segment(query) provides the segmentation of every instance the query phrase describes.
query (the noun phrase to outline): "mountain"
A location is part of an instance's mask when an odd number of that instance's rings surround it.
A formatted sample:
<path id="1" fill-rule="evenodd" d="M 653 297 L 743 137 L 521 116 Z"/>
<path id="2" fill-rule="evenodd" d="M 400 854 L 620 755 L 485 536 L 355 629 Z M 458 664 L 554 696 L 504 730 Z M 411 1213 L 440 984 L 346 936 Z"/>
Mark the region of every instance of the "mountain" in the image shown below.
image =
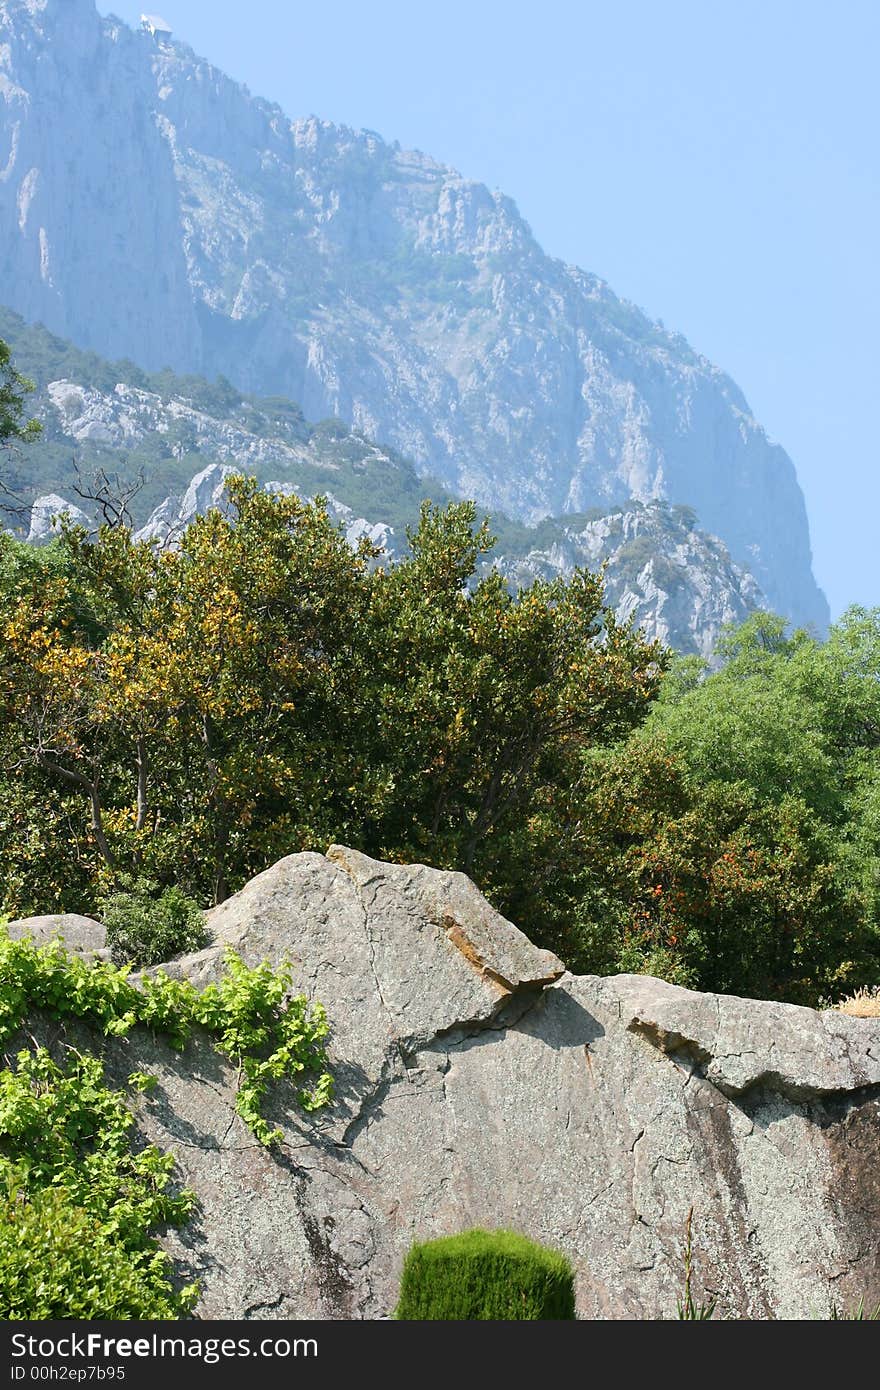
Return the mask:
<path id="1" fill-rule="evenodd" d="M 110 362 L 24 320 L 0 306 L 0 339 L 10 343 L 17 368 L 34 382 L 37 392 L 28 402 L 28 411 L 39 418 L 44 433 L 37 443 L 7 456 L 3 472 L 14 492 L 26 501 L 51 492 L 72 496 L 77 467 L 87 476 L 99 467 L 129 480 L 142 472 L 146 484 L 134 502 L 133 514 L 139 525 L 169 495 L 183 495 L 193 477 L 211 463 L 227 464 L 266 481 L 279 478 L 310 495 L 332 491 L 372 520 L 384 521 L 402 530 L 417 518 L 421 500 L 429 495 L 440 504 L 453 499 L 437 480 L 419 478 L 412 465 L 388 448 L 380 447 L 336 419 L 307 423 L 299 406 L 284 398 L 246 396 L 227 381 L 141 370 L 131 361 Z"/>
<path id="2" fill-rule="evenodd" d="M 234 470 L 249 473 L 277 489 L 327 497 L 329 511 L 353 545 L 365 534 L 395 561 L 406 549 L 406 528 L 415 525 L 425 495 L 442 504 L 452 499 L 437 481 L 420 478 L 410 463 L 333 419 L 309 425 L 299 408 L 283 398 L 246 397 L 227 382 L 143 371 L 130 362 L 110 363 L 24 321 L 0 307 L 0 337 L 12 345 L 17 366 L 34 380 L 37 390 L 29 404 L 44 428 L 40 440 L 8 458 L 5 478 L 27 506 L 24 512 L 7 519 L 33 544 L 50 539 L 62 512 L 90 527 L 96 512 L 77 492 L 99 470 L 129 481 L 141 472 L 147 482 L 131 504 L 133 522 L 142 538 L 171 536 L 211 506 L 223 506 L 226 479 Z M 498 513 L 491 518 L 497 542 L 490 558 L 515 585 L 571 574 L 577 565 L 594 569 L 606 562 L 606 594 L 618 612 L 676 649 L 709 657 L 724 624 L 738 622 L 766 601 L 751 575 L 734 564 L 722 541 L 699 530 L 691 508 L 630 501 L 616 508 L 545 519 L 532 528 Z"/>
<path id="3" fill-rule="evenodd" d="M 526 585 L 534 579 L 570 574 L 576 566 L 595 570 L 605 564 L 605 598 L 623 620 L 630 618 L 647 633 L 683 653 L 696 653 L 709 661 L 724 626 L 740 623 L 754 610 L 768 605 L 752 575 L 735 564 L 722 540 L 695 527 L 695 515 L 687 506 L 670 507 L 660 500 L 644 504 L 633 501 L 603 514 L 590 513 L 549 520 L 526 532 L 506 537 L 503 526 L 494 527 L 500 536 L 492 560 L 514 586 Z"/>
<path id="4" fill-rule="evenodd" d="M 404 455 L 454 493 L 521 520 L 655 501 L 689 505 L 758 581 L 770 605 L 791 618 L 825 629 L 829 609 L 812 576 L 807 519 L 793 464 L 756 423 L 740 390 L 727 376 L 590 274 L 546 255 L 511 201 L 419 153 L 318 119 L 290 120 L 279 107 L 258 99 L 172 38 L 133 31 L 116 18 L 100 18 L 92 0 L 0 0 L 0 301 L 104 356 L 129 357 L 145 368 L 225 376 L 246 392 L 297 400 L 310 421 L 333 416 Z"/>

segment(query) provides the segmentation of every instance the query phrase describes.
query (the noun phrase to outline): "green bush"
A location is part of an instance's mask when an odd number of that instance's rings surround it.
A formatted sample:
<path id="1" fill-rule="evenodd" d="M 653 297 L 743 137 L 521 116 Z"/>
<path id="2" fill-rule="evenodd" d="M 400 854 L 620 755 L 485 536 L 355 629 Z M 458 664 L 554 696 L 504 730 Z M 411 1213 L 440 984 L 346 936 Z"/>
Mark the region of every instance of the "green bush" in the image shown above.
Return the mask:
<path id="1" fill-rule="evenodd" d="M 648 535 L 642 534 L 634 537 L 621 546 L 616 558 L 616 567 L 624 578 L 635 582 L 647 564 L 658 557 L 658 540 Z"/>
<path id="2" fill-rule="evenodd" d="M 414 1245 L 408 1253 L 404 1266 L 396 1318 L 403 1320 L 559 1320 L 575 1318 L 573 1271 L 563 1254 L 544 1247 L 512 1231 L 474 1229 L 461 1234 Z"/>
<path id="3" fill-rule="evenodd" d="M 173 1189 L 173 1157 L 152 1145 L 134 1147 L 131 1141 L 136 1120 L 124 1092 L 108 1087 L 100 1059 L 72 1051 L 66 1065 L 57 1064 L 44 1047 L 21 1052 L 0 1073 L 0 1318 L 130 1317 L 170 1318 L 184 1315 L 196 1301 L 197 1289 L 192 1285 L 176 1293 L 170 1281 L 172 1263 L 156 1242 L 160 1230 L 185 1225 L 196 1205 L 193 1192 Z M 147 1090 L 153 1082 L 146 1074 L 133 1073 L 128 1082 L 133 1091 Z"/>
<path id="4" fill-rule="evenodd" d="M 162 963 L 182 952 L 199 950 L 209 942 L 201 910 L 197 903 L 173 885 L 157 895 L 157 885 L 146 879 L 126 876 L 120 889 L 105 900 L 101 912 L 113 958 L 119 964 L 130 962 L 140 967 Z"/>
<path id="5" fill-rule="evenodd" d="M 47 1188 L 28 1194 L 12 1188 L 0 1201 L 0 1313 L 5 1320 L 64 1319 L 175 1319 L 187 1315 L 196 1296 L 194 1288 L 179 1296 L 169 1284 L 170 1261 L 157 1246 L 133 1252 L 99 1218 L 71 1202 L 62 1190 Z"/>
<path id="6" fill-rule="evenodd" d="M 130 1073 L 125 1089 L 110 1088 L 100 1057 L 65 1046 L 62 1064 L 31 1037 L 32 1049 L 22 1048 L 0 1068 L 0 1319 L 69 1318 L 173 1318 L 187 1315 L 199 1294 L 196 1285 L 175 1288 L 171 1261 L 158 1245 L 159 1232 L 186 1224 L 196 1206 L 196 1194 L 173 1184 L 174 1155 L 135 1141 L 136 1116 L 128 1100 L 152 1090 L 157 1079 L 142 1070 Z M 60 941 L 37 947 L 30 939 L 12 940 L 0 920 L 0 1047 L 27 1033 L 26 1023 L 34 1013 L 82 1020 L 108 1037 L 125 1037 L 140 1022 L 181 1050 L 195 1027 L 202 1028 L 240 1073 L 235 1108 L 260 1143 L 274 1146 L 283 1136 L 262 1117 L 260 1105 L 273 1081 L 285 1078 L 297 1084 L 297 1100 L 307 1112 L 319 1109 L 331 1099 L 332 1077 L 324 1070 L 327 1023 L 323 1008 L 291 993 L 291 966 L 249 968 L 229 950 L 221 978 L 201 991 L 160 971 L 134 985 L 129 979 L 130 968 L 68 956 Z"/>

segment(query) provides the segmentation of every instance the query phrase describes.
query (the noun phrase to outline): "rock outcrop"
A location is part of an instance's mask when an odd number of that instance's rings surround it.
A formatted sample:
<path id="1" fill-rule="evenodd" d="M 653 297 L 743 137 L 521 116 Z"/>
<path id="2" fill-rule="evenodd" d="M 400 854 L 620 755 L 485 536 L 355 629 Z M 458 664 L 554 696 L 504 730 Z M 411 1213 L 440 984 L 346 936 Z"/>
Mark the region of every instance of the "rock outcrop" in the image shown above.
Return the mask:
<path id="1" fill-rule="evenodd" d="M 154 39 L 96 11 L 92 0 L 0 0 L 0 300 L 87 348 L 152 367 L 225 375 L 243 389 L 297 399 L 311 420 L 335 415 L 399 451 L 459 495 L 523 520 L 657 499 L 693 506 L 707 530 L 722 537 L 737 564 L 748 566 L 776 611 L 824 629 L 829 609 L 813 578 L 805 506 L 791 461 L 766 435 L 731 379 L 592 275 L 547 256 L 510 199 L 398 145 L 318 119 L 290 120 L 278 107 L 255 98 L 176 40 Z"/>
<path id="2" fill-rule="evenodd" d="M 29 527 L 27 541 L 32 544 L 44 544 L 53 538 L 60 530 L 62 519 L 66 518 L 72 524 L 89 526 L 91 520 L 86 513 L 76 505 L 53 493 L 38 497 L 31 506 Z"/>
<path id="3" fill-rule="evenodd" d="M 631 619 L 651 640 L 655 638 L 679 652 L 697 654 L 709 662 L 724 627 L 741 623 L 752 611 L 767 605 L 753 577 L 734 563 L 722 541 L 677 518 L 674 509 L 657 503 L 638 505 L 589 520 L 557 520 L 529 547 L 530 529 L 518 529 L 518 547 L 504 546 L 479 564 L 478 574 L 497 566 L 514 591 L 539 579 L 570 578 L 578 566 L 595 570 L 605 565 L 605 599 L 623 621 Z M 182 496 L 168 495 L 134 533 L 135 539 L 173 545 L 196 516 L 227 507 L 226 483 L 236 469 L 230 465 L 210 464 L 193 478 Z M 394 527 L 383 521 L 370 522 L 328 491 L 324 493 L 328 514 L 354 549 L 364 537 L 383 553 L 375 563 L 396 563 L 407 551 Z M 32 506 L 29 542 L 43 544 L 57 533 L 60 514 L 88 528 L 93 524 L 83 512 L 54 494 L 37 498 Z M 301 487 L 275 479 L 265 485 L 270 491 L 306 495 Z"/>
<path id="4" fill-rule="evenodd" d="M 202 1208 L 195 1224 L 167 1240 L 182 1269 L 202 1279 L 201 1317 L 377 1318 L 393 1311 L 401 1263 L 411 1241 L 477 1225 L 513 1227 L 566 1251 L 576 1267 L 580 1318 L 673 1318 L 682 1289 L 685 1224 L 693 1208 L 694 1294 L 719 1297 L 719 1313 L 751 1318 L 804 1318 L 880 1301 L 880 1023 L 791 1006 L 692 993 L 643 976 L 575 977 L 497 914 L 463 875 L 378 863 L 348 849 L 285 858 L 207 916 L 214 944 L 170 964 L 169 971 L 202 985 L 217 977 L 228 944 L 249 963 L 291 958 L 298 980 L 329 1009 L 338 1097 L 331 1109 L 308 1119 L 279 1086 L 270 1116 L 285 1132 L 276 1156 L 259 1147 L 234 1113 L 234 1072 L 196 1039 L 180 1057 L 144 1034 L 107 1044 L 108 1065 L 122 1078 L 136 1065 L 158 1075 L 159 1087 L 138 1113 L 143 1134 L 176 1152 L 182 1176 L 197 1191 Z"/>
<path id="5" fill-rule="evenodd" d="M 518 554 L 501 543 L 492 559 L 514 587 L 529 585 L 535 578 L 569 577 L 577 566 L 595 571 L 604 566 L 606 601 L 623 621 L 630 619 L 648 635 L 680 652 L 697 654 L 710 662 L 724 627 L 741 624 L 750 613 L 769 604 L 750 572 L 735 564 L 722 540 L 694 526 L 694 517 L 689 508 L 671 508 L 661 502 L 642 504 L 634 502 L 599 517 L 560 518 L 540 530 L 549 534 L 545 540 L 521 541 Z"/>
<path id="6" fill-rule="evenodd" d="M 6 929 L 12 940 L 27 938 L 39 946 L 61 940 L 70 955 L 110 961 L 111 953 L 107 945 L 107 935 L 103 924 L 89 917 L 72 913 L 58 913 L 21 919 L 8 923 Z"/>

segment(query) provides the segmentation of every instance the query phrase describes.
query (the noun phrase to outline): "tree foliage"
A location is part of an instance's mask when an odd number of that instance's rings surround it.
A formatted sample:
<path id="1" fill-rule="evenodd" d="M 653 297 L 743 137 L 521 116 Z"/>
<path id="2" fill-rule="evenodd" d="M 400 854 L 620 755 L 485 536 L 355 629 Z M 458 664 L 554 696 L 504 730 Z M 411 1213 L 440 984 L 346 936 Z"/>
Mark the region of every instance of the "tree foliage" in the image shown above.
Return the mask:
<path id="1" fill-rule="evenodd" d="M 353 551 L 323 505 L 269 493 L 241 477 L 229 485 L 229 506 L 196 519 L 172 547 L 136 542 L 125 525 L 106 525 L 94 536 L 65 523 L 60 538 L 38 552 L 0 535 L 0 906 L 17 915 L 115 905 L 118 953 L 152 961 L 188 943 L 194 903 L 215 904 L 282 855 L 340 840 L 377 857 L 462 869 L 528 934 L 582 971 L 648 970 L 687 985 L 807 1002 L 877 982 L 880 897 L 880 618 L 855 608 L 823 644 L 764 613 L 724 637 L 709 676 L 696 658 L 676 659 L 614 616 L 604 603 L 601 577 L 587 572 L 513 592 L 485 562 L 494 542 L 472 504 L 424 505 L 404 560 L 390 567 L 368 542 Z M 22 434 L 23 383 L 5 356 L 6 434 Z"/>
<path id="2" fill-rule="evenodd" d="M 41 426 L 36 419 L 25 420 L 25 407 L 27 395 L 34 389 L 33 383 L 17 371 L 13 365 L 9 345 L 0 338 L 0 517 L 4 511 L 16 513 L 20 504 L 7 466 L 10 452 L 20 443 L 32 442 L 41 434 Z"/>
<path id="3" fill-rule="evenodd" d="M 26 399 L 29 392 L 33 390 L 33 383 L 18 372 L 12 364 L 10 348 L 0 338 L 0 448 L 18 440 L 25 441 L 36 438 L 41 429 L 37 421 L 24 419 Z"/>
<path id="4" fill-rule="evenodd" d="M 120 964 L 130 962 L 137 966 L 149 966 L 168 961 L 177 954 L 197 951 L 208 944 L 209 937 L 199 905 L 174 884 L 161 890 L 153 880 L 122 875 L 115 890 L 99 905 L 100 917 L 107 934 L 107 942 L 114 960 Z"/>
<path id="5" fill-rule="evenodd" d="M 37 834 L 30 863 L 14 831 L 0 841 L 0 863 L 9 863 L 7 909 L 34 910 L 40 895 L 86 911 L 125 874 L 142 875 L 208 902 L 219 900 L 283 854 L 340 840 L 389 859 L 423 858 L 470 872 L 502 901 L 523 875 L 518 851 L 522 828 L 578 776 L 584 750 L 619 740 L 645 717 L 666 656 L 603 608 L 601 582 L 587 573 L 511 595 L 495 572 L 476 581 L 476 563 L 492 542 L 470 504 L 424 511 L 406 560 L 386 571 L 368 545 L 353 553 L 321 505 L 269 494 L 243 478 L 232 484 L 229 514 L 213 511 L 191 524 L 175 550 L 134 543 L 126 528 L 104 528 L 95 539 L 69 527 L 42 563 L 26 562 L 8 541 L 0 678 L 5 763 L 19 785 L 48 800 L 55 820 Z M 68 836 L 70 849 L 47 874 L 43 851 L 49 831 L 55 849 Z"/>
<path id="6" fill-rule="evenodd" d="M 699 682 L 674 667 L 666 691 L 638 732 L 596 762 L 588 796 L 594 835 L 590 861 L 610 907 L 597 915 L 586 893 L 568 905 L 595 968 L 648 971 L 689 986 L 807 1003 L 876 981 L 880 972 L 880 817 L 880 613 L 855 608 L 821 644 L 802 631 L 786 637 L 783 621 L 760 613 L 723 640 L 723 668 Z"/>
<path id="7" fill-rule="evenodd" d="M 156 1243 L 155 1234 L 164 1227 L 183 1225 L 194 1210 L 195 1196 L 189 1190 L 172 1191 L 173 1158 L 151 1145 L 133 1150 L 130 1137 L 135 1118 L 122 1093 L 107 1086 L 98 1057 L 75 1054 L 64 1068 L 43 1048 L 18 1053 L 15 1066 L 0 1071 L 0 1315 L 7 1319 L 62 1318 L 171 1318 L 186 1315 L 198 1293 L 193 1284 L 176 1293 L 170 1281 L 171 1262 Z"/>

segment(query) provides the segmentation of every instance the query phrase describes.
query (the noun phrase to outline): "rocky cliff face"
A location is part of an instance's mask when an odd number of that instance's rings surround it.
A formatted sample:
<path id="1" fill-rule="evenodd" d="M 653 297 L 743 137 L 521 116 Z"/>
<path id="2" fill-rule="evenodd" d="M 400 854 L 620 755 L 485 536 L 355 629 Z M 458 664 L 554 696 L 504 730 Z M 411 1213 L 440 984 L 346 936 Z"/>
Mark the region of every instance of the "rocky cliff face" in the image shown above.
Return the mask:
<path id="1" fill-rule="evenodd" d="M 533 542 L 516 551 L 505 547 L 503 538 L 492 560 L 515 586 L 527 586 L 533 579 L 570 575 L 576 566 L 593 570 L 605 565 L 605 598 L 622 620 L 631 619 L 636 626 L 679 652 L 699 655 L 709 662 L 724 627 L 741 623 L 751 611 L 769 606 L 752 575 L 735 564 L 722 540 L 694 527 L 692 512 L 657 501 L 646 504 L 632 502 L 599 517 L 561 518 L 540 528 Z"/>
<path id="2" fill-rule="evenodd" d="M 690 521 L 661 503 L 637 504 L 572 526 L 561 520 L 541 527 L 538 533 L 520 527 L 479 566 L 478 574 L 496 565 L 514 590 L 540 579 L 569 578 L 577 566 L 594 570 L 605 565 L 605 599 L 622 620 L 632 619 L 635 626 L 679 652 L 698 655 L 710 662 L 723 627 L 741 622 L 764 602 L 754 578 L 734 564 L 721 540 L 695 529 Z M 174 545 L 191 521 L 213 508 L 222 510 L 227 506 L 226 480 L 238 470 L 232 465 L 214 463 L 197 473 L 181 495 L 167 495 L 134 532 L 135 540 Z M 376 563 L 395 563 L 407 552 L 406 536 L 386 521 L 367 519 L 322 486 L 329 515 L 354 549 L 365 537 L 383 553 Z M 29 512 L 28 543 L 41 545 L 58 533 L 63 518 L 92 530 L 99 520 L 56 493 L 37 496 Z M 308 496 L 308 490 L 281 478 L 266 482 L 270 491 Z M 311 451 L 300 448 L 299 459 L 309 461 Z"/>
<path id="3" fill-rule="evenodd" d="M 824 629 L 829 610 L 812 577 L 806 515 L 791 460 L 766 437 L 731 379 L 585 272 L 553 260 L 541 250 L 510 200 L 398 146 L 315 119 L 291 121 L 174 41 L 157 41 L 97 14 L 92 0 L 1 0 L 0 22 L 0 300 L 88 347 L 141 362 L 226 375 L 242 387 L 299 399 L 309 419 L 336 415 L 407 455 L 458 493 L 522 519 L 655 499 L 689 504 L 756 577 L 773 608 Z"/>
<path id="4" fill-rule="evenodd" d="M 253 474 L 274 489 L 327 497 L 330 513 L 354 546 L 365 535 L 394 561 L 406 550 L 406 530 L 417 523 L 421 500 L 429 492 L 439 504 L 450 499 L 440 484 L 419 478 L 408 462 L 334 420 L 311 427 L 297 406 L 281 398 L 244 397 L 228 385 L 163 373 L 151 375 L 86 354 L 0 307 L 0 336 L 12 344 L 17 362 L 38 383 L 31 407 L 43 426 L 41 439 L 6 462 L 5 477 L 23 501 L 32 501 L 29 528 L 21 526 L 23 513 L 8 518 L 31 543 L 41 544 L 54 534 L 62 513 L 89 527 L 95 522 L 74 499 L 77 468 L 86 480 L 97 468 L 130 480 L 139 469 L 150 481 L 131 505 L 138 538 L 162 540 L 179 533 L 194 517 L 225 502 L 225 480 L 233 470 Z M 530 528 L 497 514 L 491 520 L 499 539 L 491 559 L 516 587 L 606 564 L 606 596 L 618 613 L 677 650 L 710 657 L 722 628 L 768 603 L 749 572 L 734 564 L 723 542 L 699 529 L 692 508 L 631 501 L 607 513 L 568 514 Z"/>
<path id="5" fill-rule="evenodd" d="M 271 1117 L 285 1132 L 276 1156 L 259 1147 L 234 1113 L 235 1074 L 196 1038 L 180 1056 L 143 1033 L 105 1046 L 109 1069 L 123 1081 L 135 1066 L 157 1074 L 160 1085 L 139 1113 L 140 1132 L 176 1153 L 181 1175 L 201 1199 L 199 1222 L 167 1241 L 180 1266 L 203 1281 L 199 1317 L 376 1318 L 393 1312 L 403 1257 L 411 1242 L 477 1225 L 513 1227 L 566 1251 L 576 1268 L 578 1313 L 581 1318 L 674 1318 L 683 1283 L 683 1246 L 688 1212 L 693 1208 L 694 1296 L 719 1298 L 719 1314 L 751 1318 L 809 1318 L 880 1301 L 880 1021 L 682 990 L 642 976 L 574 977 L 499 916 L 462 875 L 384 864 L 336 847 L 283 860 L 207 917 L 215 944 L 171 963 L 170 972 L 204 985 L 217 977 L 228 944 L 250 964 L 290 957 L 300 982 L 329 1009 L 339 1095 L 332 1109 L 310 1119 L 295 1108 L 292 1090 L 278 1088 Z M 71 921 L 72 950 L 101 951 L 101 931 L 84 919 Z M 44 940 L 53 923 L 36 918 L 35 935 Z"/>

